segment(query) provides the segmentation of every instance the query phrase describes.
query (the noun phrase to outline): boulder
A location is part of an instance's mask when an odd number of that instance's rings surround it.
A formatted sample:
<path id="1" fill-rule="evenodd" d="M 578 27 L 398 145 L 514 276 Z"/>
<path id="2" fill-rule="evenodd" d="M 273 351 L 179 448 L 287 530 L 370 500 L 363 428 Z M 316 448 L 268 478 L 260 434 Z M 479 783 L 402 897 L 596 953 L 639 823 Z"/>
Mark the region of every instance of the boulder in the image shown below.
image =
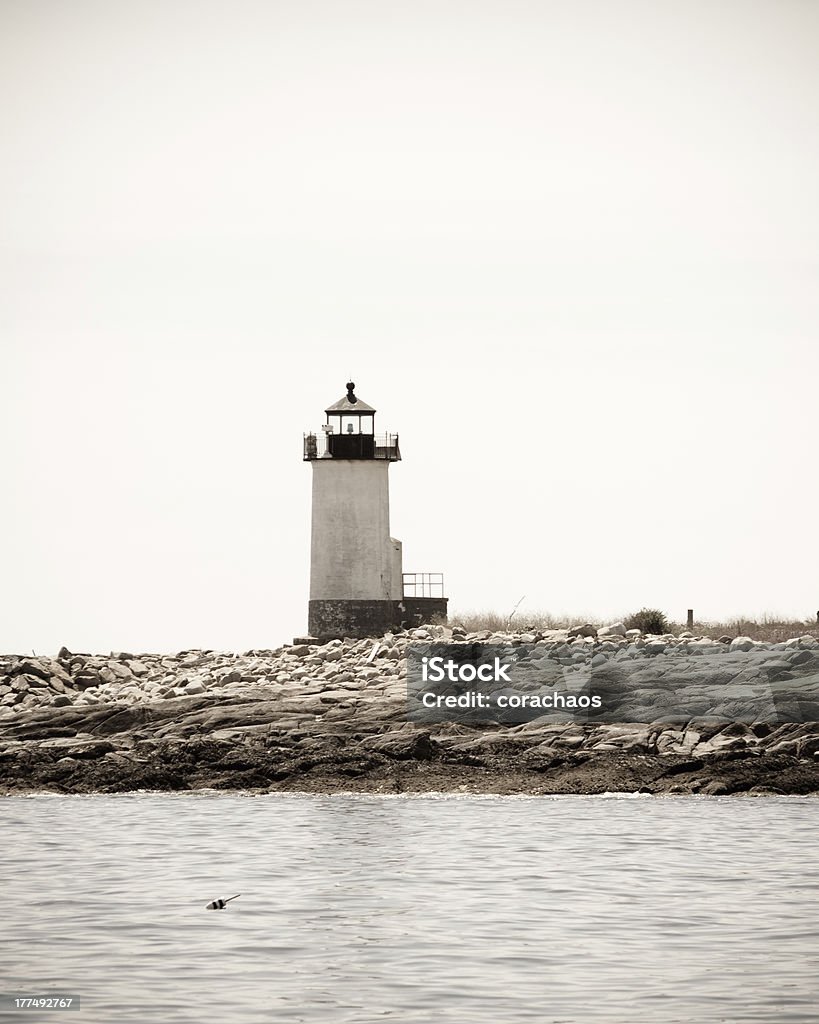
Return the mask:
<path id="1" fill-rule="evenodd" d="M 729 795 L 730 789 L 725 783 L 718 780 L 712 780 L 703 785 L 699 791 L 703 795 L 717 796 L 724 795 Z"/>
<path id="2" fill-rule="evenodd" d="M 428 760 L 434 757 L 439 749 L 438 745 L 427 732 L 397 730 L 365 739 L 360 742 L 359 747 L 368 752 L 380 753 L 396 759 Z"/>
<path id="3" fill-rule="evenodd" d="M 83 670 L 74 677 L 73 682 L 76 688 L 80 690 L 86 690 L 93 687 L 99 686 L 101 682 L 99 675 L 95 671 L 89 670 Z"/>
<path id="4" fill-rule="evenodd" d="M 597 637 L 620 636 L 626 636 L 626 627 L 622 622 L 618 622 L 599 628 L 597 631 Z"/>
<path id="5" fill-rule="evenodd" d="M 12 675 L 19 675 L 23 674 L 33 676 L 47 682 L 51 674 L 46 667 L 37 661 L 29 660 L 23 660 L 16 665 L 12 671 Z"/>
<path id="6" fill-rule="evenodd" d="M 799 755 L 800 740 L 796 739 L 787 739 L 766 747 L 766 753 L 770 755 L 777 754 L 782 754 L 795 757 Z"/>
<path id="7" fill-rule="evenodd" d="M 14 678 L 24 680 L 27 682 L 29 689 L 47 689 L 50 681 L 47 676 L 45 679 L 37 675 L 27 673 Z"/>

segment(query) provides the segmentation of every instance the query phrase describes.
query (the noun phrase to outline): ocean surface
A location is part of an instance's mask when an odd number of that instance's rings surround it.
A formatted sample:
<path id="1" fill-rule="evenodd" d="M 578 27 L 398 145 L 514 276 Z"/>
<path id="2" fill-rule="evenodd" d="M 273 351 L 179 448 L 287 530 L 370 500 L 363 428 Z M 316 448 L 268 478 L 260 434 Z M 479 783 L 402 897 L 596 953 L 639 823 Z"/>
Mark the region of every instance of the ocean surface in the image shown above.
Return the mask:
<path id="1" fill-rule="evenodd" d="M 815 1022 L 819 1017 L 819 801 L 804 798 L 448 797 L 176 795 L 139 794 L 89 797 L 44 796 L 0 799 L 2 910 L 0 917 L 0 993 L 23 996 L 66 993 L 81 997 L 79 1011 L 6 1011 L 1 1020 L 89 1022 L 352 1024 L 393 1021 L 409 1024 L 514 1024 L 518 1022 Z M 242 894 L 223 911 L 206 911 L 208 901 Z"/>

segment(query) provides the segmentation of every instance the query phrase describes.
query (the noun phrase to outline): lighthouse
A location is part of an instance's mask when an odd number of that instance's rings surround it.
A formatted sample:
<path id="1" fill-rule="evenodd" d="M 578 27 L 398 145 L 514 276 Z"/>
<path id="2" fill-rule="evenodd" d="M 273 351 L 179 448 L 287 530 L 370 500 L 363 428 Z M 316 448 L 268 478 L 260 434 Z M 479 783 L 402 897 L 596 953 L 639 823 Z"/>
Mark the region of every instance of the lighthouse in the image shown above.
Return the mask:
<path id="1" fill-rule="evenodd" d="M 355 382 L 348 382 L 345 396 L 327 408 L 321 431 L 304 434 L 304 460 L 312 465 L 311 557 L 308 626 L 310 636 L 321 639 L 380 635 L 389 629 L 446 619 L 447 600 L 443 593 L 443 576 L 439 573 L 403 573 L 401 542 L 390 536 L 389 509 L 389 471 L 391 463 L 401 460 L 397 434 L 375 434 L 375 409 L 355 394 Z"/>

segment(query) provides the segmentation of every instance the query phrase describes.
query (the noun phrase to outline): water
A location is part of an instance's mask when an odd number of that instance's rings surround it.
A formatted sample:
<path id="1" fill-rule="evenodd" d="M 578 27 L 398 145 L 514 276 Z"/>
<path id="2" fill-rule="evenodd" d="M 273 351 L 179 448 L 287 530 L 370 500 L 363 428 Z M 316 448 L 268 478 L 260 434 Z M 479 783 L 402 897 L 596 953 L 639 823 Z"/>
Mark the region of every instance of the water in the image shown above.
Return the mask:
<path id="1" fill-rule="evenodd" d="M 3 910 L 0 926 L 0 990 L 6 993 L 70 992 L 83 1000 L 78 1013 L 7 1014 L 2 1019 L 80 1022 L 235 1022 L 515 1024 L 519 1022 L 814 1022 L 819 1012 L 819 801 L 800 798 L 350 797 L 134 794 L 121 796 L 8 798 L 1 801 Z M 206 912 L 209 900 L 243 894 L 223 912 Z"/>

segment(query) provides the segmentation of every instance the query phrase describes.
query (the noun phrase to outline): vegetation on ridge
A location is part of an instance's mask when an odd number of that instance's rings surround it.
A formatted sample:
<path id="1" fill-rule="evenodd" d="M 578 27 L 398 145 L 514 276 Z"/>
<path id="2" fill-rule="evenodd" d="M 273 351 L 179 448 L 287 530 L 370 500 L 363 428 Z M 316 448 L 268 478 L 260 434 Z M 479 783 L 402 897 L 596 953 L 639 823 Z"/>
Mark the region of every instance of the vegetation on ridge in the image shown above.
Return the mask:
<path id="1" fill-rule="evenodd" d="M 591 615 L 556 615 L 546 612 L 523 611 L 512 617 L 493 611 L 450 612 L 449 626 L 459 625 L 469 632 L 514 630 L 524 631 L 530 628 L 537 630 L 564 629 L 587 623 L 597 627 L 620 621 L 630 628 L 641 628 L 645 632 L 651 632 L 635 620 L 646 611 L 663 617 L 666 629 L 658 631 L 678 634 L 686 630 L 686 624 L 667 619 L 660 610 L 643 608 L 640 612 L 606 619 Z M 756 640 L 775 642 L 797 636 L 810 635 L 819 637 L 819 626 L 813 617 L 803 620 L 783 618 L 772 614 L 766 614 L 757 620 L 741 616 L 723 621 L 702 621 L 695 619 L 693 631 L 698 636 L 717 638 L 724 635 L 735 636 L 744 635 Z"/>

